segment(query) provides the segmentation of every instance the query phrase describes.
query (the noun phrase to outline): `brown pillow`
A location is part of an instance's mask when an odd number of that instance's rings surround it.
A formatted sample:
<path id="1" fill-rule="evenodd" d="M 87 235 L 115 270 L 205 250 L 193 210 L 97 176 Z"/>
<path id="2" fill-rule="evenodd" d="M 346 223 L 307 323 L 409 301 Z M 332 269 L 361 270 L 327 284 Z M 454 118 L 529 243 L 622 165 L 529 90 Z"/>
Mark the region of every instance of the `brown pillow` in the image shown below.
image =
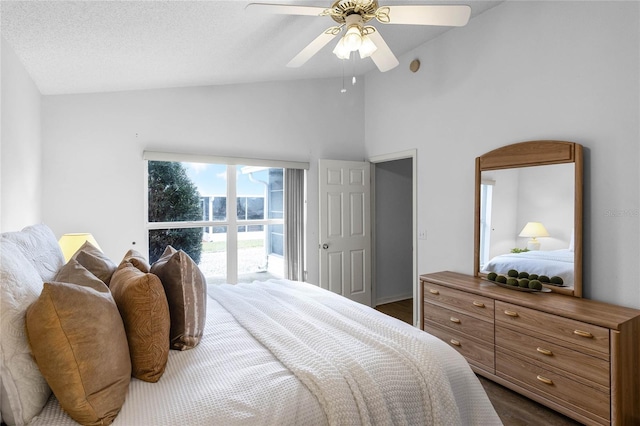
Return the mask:
<path id="1" fill-rule="evenodd" d="M 141 380 L 149 382 L 157 382 L 163 374 L 168 359 L 170 322 L 169 309 L 164 290 L 159 278 L 153 274 L 142 272 L 131 263 L 123 261 L 113 275 L 111 281 L 110 288 L 123 320 L 128 342 L 132 368 L 132 375 Z"/>
<path id="2" fill-rule="evenodd" d="M 164 253 L 151 267 L 151 272 L 159 277 L 163 285 L 169 306 L 171 324 L 170 337 L 170 349 L 187 350 L 197 346 L 202 336 L 206 317 L 206 280 L 195 262 L 183 250 L 177 251 L 172 246 L 167 246 Z"/>
<path id="3" fill-rule="evenodd" d="M 124 326 L 116 305 L 106 285 L 95 279 L 86 285 L 55 282 L 45 283 L 41 295 L 26 311 L 26 328 L 28 341 L 36 363 L 63 408 L 74 420 L 84 425 L 110 424 L 119 412 L 125 400 L 131 376 L 131 364 Z"/>
<path id="4" fill-rule="evenodd" d="M 125 254 L 122 262 L 128 262 L 141 271 L 145 273 L 150 272 L 150 265 L 144 256 L 140 253 L 135 250 L 131 249 Z"/>
<path id="5" fill-rule="evenodd" d="M 108 286 L 112 275 L 117 268 L 117 265 L 112 261 L 100 250 L 87 241 L 86 241 L 72 257 L 74 259 L 97 277 Z"/>
<path id="6" fill-rule="evenodd" d="M 102 283 L 97 277 L 83 266 L 75 259 L 71 258 L 66 264 L 62 266 L 55 276 L 54 281 L 81 285 L 92 286 L 97 285 L 95 282 Z"/>

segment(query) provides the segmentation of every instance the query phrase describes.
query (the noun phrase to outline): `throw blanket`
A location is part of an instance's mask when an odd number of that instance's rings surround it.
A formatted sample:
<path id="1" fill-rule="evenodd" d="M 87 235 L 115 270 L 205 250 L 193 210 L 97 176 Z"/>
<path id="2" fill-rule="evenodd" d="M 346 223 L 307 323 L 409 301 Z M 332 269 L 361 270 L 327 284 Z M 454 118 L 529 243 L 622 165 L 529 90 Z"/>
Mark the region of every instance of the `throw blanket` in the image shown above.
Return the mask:
<path id="1" fill-rule="evenodd" d="M 449 382 L 445 378 L 435 357 L 424 343 L 354 308 L 353 302 L 316 288 L 314 293 L 309 284 L 280 280 L 260 283 L 212 286 L 208 293 L 228 310 L 243 327 L 274 354 L 317 398 L 331 425 L 403 425 L 456 425 L 461 423 Z"/>

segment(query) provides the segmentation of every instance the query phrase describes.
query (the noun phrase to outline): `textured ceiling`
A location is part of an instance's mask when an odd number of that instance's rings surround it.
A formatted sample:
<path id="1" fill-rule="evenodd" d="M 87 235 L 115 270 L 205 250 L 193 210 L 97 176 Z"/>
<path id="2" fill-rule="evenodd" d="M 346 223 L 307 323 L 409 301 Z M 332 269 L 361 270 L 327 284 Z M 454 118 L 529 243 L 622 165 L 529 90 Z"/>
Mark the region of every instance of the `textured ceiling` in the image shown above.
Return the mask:
<path id="1" fill-rule="evenodd" d="M 63 94 L 209 85 L 315 78 L 337 77 L 342 75 L 343 63 L 332 54 L 333 41 L 299 69 L 284 66 L 305 46 L 334 22 L 328 17 L 292 16 L 253 14 L 244 11 L 248 1 L 3 1 L 0 5 L 2 36 L 13 49 L 43 94 Z M 383 25 L 376 22 L 376 26 L 394 53 L 398 56 L 441 34 L 450 28 L 401 25 Z M 470 4 L 473 18 L 501 1 L 446 1 L 379 0 L 379 4 Z M 369 58 L 361 59 L 344 63 L 346 73 L 359 75 L 377 68 Z M 331 1 L 269 0 L 265 3 L 281 3 L 328 7 Z"/>

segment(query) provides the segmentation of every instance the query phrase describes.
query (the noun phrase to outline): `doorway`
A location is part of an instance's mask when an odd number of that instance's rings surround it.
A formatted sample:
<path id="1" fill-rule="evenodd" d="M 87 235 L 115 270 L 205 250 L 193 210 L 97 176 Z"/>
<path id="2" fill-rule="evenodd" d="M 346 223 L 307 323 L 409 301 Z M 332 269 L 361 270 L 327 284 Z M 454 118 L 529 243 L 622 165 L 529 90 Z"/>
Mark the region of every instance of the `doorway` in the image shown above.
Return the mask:
<path id="1" fill-rule="evenodd" d="M 417 287 L 416 218 L 415 210 L 416 202 L 416 150 L 372 158 L 372 206 L 373 242 L 372 305 L 377 309 L 410 323 L 417 325 Z"/>

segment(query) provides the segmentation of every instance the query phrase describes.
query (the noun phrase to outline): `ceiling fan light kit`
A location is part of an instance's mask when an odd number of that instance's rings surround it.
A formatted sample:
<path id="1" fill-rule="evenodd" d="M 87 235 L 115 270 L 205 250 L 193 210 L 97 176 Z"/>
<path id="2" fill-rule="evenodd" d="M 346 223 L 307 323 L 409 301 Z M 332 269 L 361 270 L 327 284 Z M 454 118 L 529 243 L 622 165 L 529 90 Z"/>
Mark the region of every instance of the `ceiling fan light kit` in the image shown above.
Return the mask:
<path id="1" fill-rule="evenodd" d="M 351 51 L 355 51 L 359 49 L 362 44 L 362 29 L 361 24 L 362 20 L 359 15 L 351 15 L 347 17 L 347 30 L 344 35 L 342 39 L 345 47 Z"/>
<path id="2" fill-rule="evenodd" d="M 279 14 L 315 16 L 329 16 L 339 25 L 328 28 L 301 51 L 286 65 L 290 67 L 300 67 L 345 29 L 345 33 L 340 39 L 333 52 L 339 59 L 348 59 L 352 52 L 359 51 L 361 58 L 370 57 L 381 72 L 385 72 L 397 66 L 399 62 L 376 28 L 363 25 L 374 19 L 383 24 L 435 25 L 440 26 L 465 26 L 470 17 L 471 9 L 468 5 L 399 5 L 378 7 L 378 0 L 335 0 L 330 8 L 288 5 L 252 3 L 246 7 L 250 11 Z"/>
<path id="3" fill-rule="evenodd" d="M 376 30 L 373 26 L 362 27 L 362 16 L 353 14 L 346 17 L 345 23 L 347 26 L 347 30 L 332 52 L 340 59 L 349 59 L 351 52 L 358 51 L 362 59 L 370 56 L 377 50 L 377 45 L 366 35 Z"/>
<path id="4" fill-rule="evenodd" d="M 363 59 L 371 56 L 377 49 L 377 47 L 369 37 L 365 35 L 363 38 L 362 44 L 360 48 L 359 47 L 359 52 L 361 59 Z"/>

